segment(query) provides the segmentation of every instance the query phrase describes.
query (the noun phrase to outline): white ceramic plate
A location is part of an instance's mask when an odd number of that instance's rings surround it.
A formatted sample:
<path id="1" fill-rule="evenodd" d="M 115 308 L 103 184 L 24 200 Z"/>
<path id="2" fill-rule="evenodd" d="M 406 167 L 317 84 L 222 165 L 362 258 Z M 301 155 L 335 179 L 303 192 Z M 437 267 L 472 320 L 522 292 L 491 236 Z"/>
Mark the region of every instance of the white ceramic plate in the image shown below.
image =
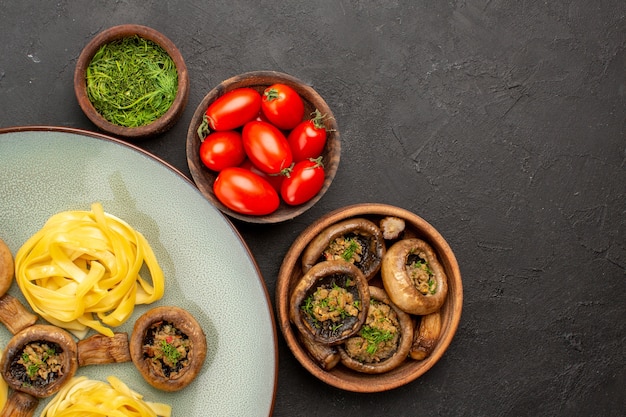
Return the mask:
<path id="1" fill-rule="evenodd" d="M 177 393 L 166 393 L 154 389 L 144 381 L 132 363 L 82 367 L 76 373 L 103 381 L 109 375 L 115 375 L 150 401 L 163 402 L 172 405 L 174 416 L 188 417 L 223 416 L 267 416 L 272 413 L 277 377 L 276 331 L 268 293 L 257 266 L 247 247 L 230 222 L 202 196 L 200 192 L 174 168 L 135 147 L 99 134 L 65 128 L 22 128 L 0 131 L 0 235 L 14 255 L 27 238 L 36 232 L 52 214 L 68 210 L 89 210 L 92 202 L 101 201 L 105 211 L 120 217 L 144 235 L 152 246 L 166 277 L 166 289 L 164 298 L 153 305 L 137 307 L 131 320 L 116 330 L 131 333 L 134 320 L 150 307 L 161 305 L 176 305 L 188 310 L 199 320 L 207 336 L 208 352 L 202 372 L 192 384 Z M 0 347 L 4 346 L 12 335 L 0 324 Z M 24 301 L 15 282 L 8 292 Z"/>

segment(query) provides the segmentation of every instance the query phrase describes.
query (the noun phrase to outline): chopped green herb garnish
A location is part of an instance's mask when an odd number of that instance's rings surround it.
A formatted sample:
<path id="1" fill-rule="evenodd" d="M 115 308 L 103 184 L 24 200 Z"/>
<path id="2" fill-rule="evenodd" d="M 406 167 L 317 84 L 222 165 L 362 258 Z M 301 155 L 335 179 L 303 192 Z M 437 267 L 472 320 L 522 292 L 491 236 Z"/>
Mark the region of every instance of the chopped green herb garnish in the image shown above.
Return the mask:
<path id="1" fill-rule="evenodd" d="M 39 365 L 34 363 L 30 363 L 27 367 L 27 372 L 28 376 L 32 379 L 33 378 L 37 375 L 38 372 L 40 367 Z"/>
<path id="2" fill-rule="evenodd" d="M 178 75 L 175 63 L 163 48 L 151 41 L 137 36 L 131 36 L 104 45 L 96 52 L 86 71 L 87 96 L 98 112 L 111 123 L 127 127 L 139 127 L 150 123 L 162 116 L 170 107 L 176 97 L 178 82 Z"/>
<path id="3" fill-rule="evenodd" d="M 358 242 L 354 239 L 347 239 L 348 246 L 341 255 L 342 258 L 346 261 L 350 261 L 359 248 L 359 246 Z"/>
<path id="4" fill-rule="evenodd" d="M 42 359 L 43 362 L 46 362 L 48 359 L 56 354 L 55 350 L 52 348 L 48 348 L 44 353 Z"/>
<path id="5" fill-rule="evenodd" d="M 313 314 L 313 296 L 311 295 L 305 299 L 303 304 L 302 304 L 301 308 L 306 314 L 311 315 Z"/>
<path id="6" fill-rule="evenodd" d="M 435 280 L 429 280 L 428 283 L 428 288 L 430 295 L 435 294 L 437 286 L 437 284 Z"/>
<path id="7" fill-rule="evenodd" d="M 368 325 L 364 325 L 359 332 L 360 336 L 364 338 L 367 342 L 366 350 L 368 354 L 373 355 L 378 350 L 379 344 L 393 339 L 393 334 L 389 331 L 379 329 Z"/>
<path id="8" fill-rule="evenodd" d="M 430 275 L 434 275 L 433 271 L 430 268 L 427 262 L 423 260 L 420 259 L 419 261 L 415 262 L 412 264 L 413 268 L 418 268 L 422 269 L 428 273 Z"/>
<path id="9" fill-rule="evenodd" d="M 167 357 L 169 361 L 175 365 L 180 358 L 182 353 L 178 351 L 174 345 L 169 343 L 162 339 L 161 344 L 161 349 L 165 357 Z"/>

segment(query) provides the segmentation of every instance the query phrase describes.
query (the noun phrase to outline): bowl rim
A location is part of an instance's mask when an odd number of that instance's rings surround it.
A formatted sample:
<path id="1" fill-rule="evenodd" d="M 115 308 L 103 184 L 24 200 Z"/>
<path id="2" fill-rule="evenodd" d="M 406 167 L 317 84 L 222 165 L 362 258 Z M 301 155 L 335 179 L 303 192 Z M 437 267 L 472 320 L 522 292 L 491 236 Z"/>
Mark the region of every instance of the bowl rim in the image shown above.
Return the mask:
<path id="1" fill-rule="evenodd" d="M 171 128 L 180 118 L 188 100 L 189 94 L 189 74 L 184 60 L 181 53 L 172 41 L 157 30 L 146 26 L 135 24 L 124 24 L 111 27 L 100 32 L 88 42 L 81 52 L 77 61 L 74 73 L 74 91 L 80 107 L 85 114 L 97 127 L 106 132 L 120 136 L 137 139 L 151 136 L 162 133 Z M 100 115 L 89 99 L 84 75 L 93 57 L 102 45 L 120 39 L 135 35 L 151 41 L 162 47 L 174 61 L 178 74 L 177 94 L 169 109 L 159 118 L 149 124 L 137 127 L 125 127 L 110 122 Z"/>
<path id="2" fill-rule="evenodd" d="M 336 119 L 328 104 L 320 94 L 310 85 L 292 75 L 277 71 L 265 70 L 246 72 L 232 76 L 218 84 L 209 91 L 198 105 L 191 119 L 187 133 L 186 150 L 188 165 L 192 179 L 203 195 L 222 212 L 230 217 L 247 223 L 268 224 L 278 223 L 290 220 L 307 211 L 321 199 L 330 186 L 337 172 L 341 154 L 341 141 Z M 278 211 L 267 215 L 257 216 L 247 215 L 233 211 L 220 202 L 213 193 L 212 187 L 205 183 L 210 172 L 201 164 L 197 150 L 201 142 L 197 134 L 197 129 L 209 104 L 227 92 L 240 87 L 257 87 L 263 85 L 270 85 L 275 83 L 284 83 L 297 89 L 301 96 L 305 94 L 304 99 L 310 103 L 309 97 L 319 105 L 318 109 L 327 116 L 325 120 L 329 129 L 325 151 L 333 157 L 324 160 L 325 180 L 323 187 L 313 198 L 303 204 L 296 206 L 288 206 L 281 201 Z"/>
<path id="3" fill-rule="evenodd" d="M 448 243 L 434 227 L 420 216 L 406 209 L 382 203 L 359 203 L 335 209 L 323 216 L 303 230 L 287 251 L 277 277 L 275 296 L 277 319 L 278 324 L 289 348 L 300 364 L 318 379 L 334 387 L 353 392 L 370 393 L 386 391 L 408 384 L 421 376 L 433 367 L 442 357 L 452 341 L 460 323 L 463 303 L 463 294 L 461 273 L 456 257 Z M 291 278 L 293 269 L 297 267 L 296 263 L 300 261 L 301 254 L 314 236 L 325 228 L 339 221 L 359 216 L 398 216 L 409 222 L 413 228 L 418 229 L 438 255 L 440 262 L 445 263 L 440 253 L 445 251 L 449 286 L 449 291 L 445 302 L 451 312 L 441 327 L 446 330 L 430 355 L 422 361 L 415 361 L 416 370 L 403 378 L 396 379 L 386 378 L 386 374 L 371 375 L 361 374 L 357 375 L 358 380 L 345 380 L 332 371 L 325 371 L 313 361 L 297 339 L 296 330 L 291 324 L 289 316 L 289 298 L 292 287 Z"/>

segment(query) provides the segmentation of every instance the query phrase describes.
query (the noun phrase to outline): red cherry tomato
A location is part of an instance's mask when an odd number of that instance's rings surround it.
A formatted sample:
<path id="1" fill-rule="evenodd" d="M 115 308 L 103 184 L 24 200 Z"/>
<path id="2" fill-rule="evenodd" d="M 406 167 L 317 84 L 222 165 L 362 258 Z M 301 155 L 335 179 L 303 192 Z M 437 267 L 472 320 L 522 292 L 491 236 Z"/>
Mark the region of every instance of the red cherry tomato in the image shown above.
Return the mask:
<path id="1" fill-rule="evenodd" d="M 244 149 L 249 159 L 261 170 L 269 174 L 278 174 L 289 168 L 293 161 L 291 150 L 287 141 L 284 135 L 278 128 L 271 124 L 266 122 L 253 120 L 245 124 L 242 133 L 243 143 Z"/>
<path id="2" fill-rule="evenodd" d="M 240 132 L 232 131 L 216 131 L 208 135 L 201 144 L 199 151 L 201 160 L 205 166 L 214 171 L 220 171 L 228 167 L 239 165 L 245 158 L 245 152 L 243 146 L 242 138 Z"/>
<path id="3" fill-rule="evenodd" d="M 218 175 L 213 185 L 213 191 L 219 201 L 232 210 L 247 215 L 264 215 L 272 213 L 278 208 L 280 201 L 278 194 L 274 188 L 265 180 L 259 176 L 245 169 L 238 167 L 229 167 L 221 171 Z"/>
<path id="4" fill-rule="evenodd" d="M 259 92 L 251 88 L 244 87 L 232 90 L 221 96 L 210 104 L 205 114 L 208 127 L 212 130 L 232 130 L 242 126 L 247 122 L 255 118 L 258 114 L 261 108 L 261 96 Z"/>
<path id="5" fill-rule="evenodd" d="M 298 162 L 306 159 L 319 157 L 321 155 L 326 143 L 327 137 L 327 132 L 323 120 L 324 116 L 317 109 L 312 115 L 313 117 L 309 120 L 304 121 L 298 124 L 289 134 L 287 138 L 289 144 L 292 151 L 294 162 Z"/>
<path id="6" fill-rule="evenodd" d="M 308 201 L 316 195 L 320 191 L 324 184 L 325 176 L 325 171 L 320 159 L 312 159 L 299 162 L 295 164 L 288 177 L 283 182 L 281 188 L 281 197 L 288 205 L 297 205 L 302 204 Z"/>
<path id="7" fill-rule="evenodd" d="M 245 159 L 239 166 L 240 167 L 250 171 L 255 174 L 260 176 L 270 183 L 275 190 L 280 194 L 280 190 L 283 180 L 286 178 L 285 175 L 279 174 L 268 174 L 262 171 L 253 164 L 249 159 Z"/>
<path id="8" fill-rule="evenodd" d="M 292 88 L 284 84 L 274 84 L 264 90 L 261 106 L 262 111 L 269 121 L 280 129 L 287 130 L 293 129 L 296 125 L 302 121 L 304 116 L 304 103 L 298 93 Z"/>

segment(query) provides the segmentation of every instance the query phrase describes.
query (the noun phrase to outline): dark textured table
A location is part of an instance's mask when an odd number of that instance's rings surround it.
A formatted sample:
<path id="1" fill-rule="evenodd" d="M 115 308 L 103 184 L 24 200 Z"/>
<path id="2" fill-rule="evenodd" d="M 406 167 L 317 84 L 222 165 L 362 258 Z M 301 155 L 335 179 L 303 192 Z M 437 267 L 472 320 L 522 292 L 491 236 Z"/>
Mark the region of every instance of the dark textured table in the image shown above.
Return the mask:
<path id="1" fill-rule="evenodd" d="M 191 80 L 190 102 L 180 122 L 170 132 L 137 144 L 189 175 L 185 153 L 185 136 L 192 113 L 207 91 L 226 78 L 252 70 L 274 70 L 289 73 L 311 84 L 333 108 L 341 131 L 342 159 L 334 184 L 316 206 L 291 222 L 270 226 L 235 223 L 261 268 L 272 302 L 280 261 L 295 238 L 308 224 L 331 210 L 353 203 L 383 202 L 411 210 L 435 225 L 455 251 L 463 276 L 465 303 L 458 333 L 441 361 L 417 381 L 389 392 L 359 395 L 326 386 L 302 368 L 278 334 L 279 368 L 274 414 L 278 416 L 314 415 L 369 416 L 497 416 L 618 416 L 626 411 L 626 4 L 623 0 L 517 1 L 260 1 L 49 1 L 1 0 L 0 5 L 0 126 L 51 125 L 96 130 L 79 108 L 72 89 L 73 70 L 80 51 L 97 32 L 121 23 L 139 23 L 158 29 L 176 43 L 186 60 Z"/>

